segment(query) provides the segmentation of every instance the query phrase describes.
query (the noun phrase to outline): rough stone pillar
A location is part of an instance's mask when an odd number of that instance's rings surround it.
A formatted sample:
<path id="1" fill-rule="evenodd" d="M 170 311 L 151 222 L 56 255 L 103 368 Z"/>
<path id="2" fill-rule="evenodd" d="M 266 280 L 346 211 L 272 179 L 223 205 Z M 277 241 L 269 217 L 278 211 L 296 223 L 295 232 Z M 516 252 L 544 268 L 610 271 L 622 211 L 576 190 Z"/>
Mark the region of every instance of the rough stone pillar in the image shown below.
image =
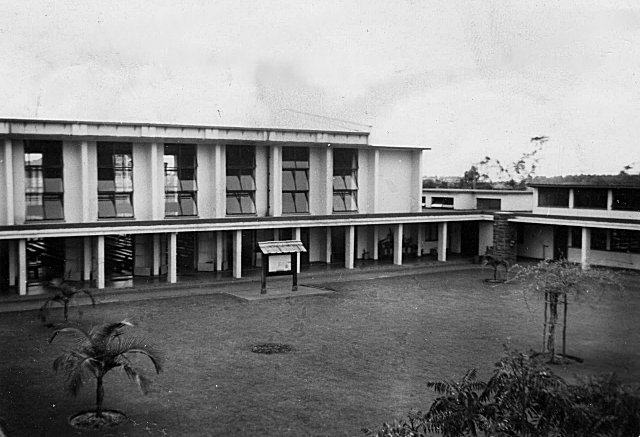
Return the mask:
<path id="1" fill-rule="evenodd" d="M 509 219 L 513 218 L 514 214 L 507 212 L 496 212 L 494 215 L 493 251 L 495 256 L 504 258 L 511 263 L 515 263 L 517 254 L 517 228 L 515 223 L 509 222 Z"/>

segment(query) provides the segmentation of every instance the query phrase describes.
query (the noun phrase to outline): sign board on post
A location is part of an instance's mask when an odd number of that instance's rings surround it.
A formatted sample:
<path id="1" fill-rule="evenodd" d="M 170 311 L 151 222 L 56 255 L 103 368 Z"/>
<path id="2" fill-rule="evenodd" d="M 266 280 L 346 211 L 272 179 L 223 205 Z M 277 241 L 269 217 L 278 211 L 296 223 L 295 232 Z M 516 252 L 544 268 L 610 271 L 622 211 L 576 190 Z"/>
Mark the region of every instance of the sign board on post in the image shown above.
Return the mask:
<path id="1" fill-rule="evenodd" d="M 287 240 L 283 241 L 276 241 L 258 242 L 258 251 L 263 255 L 263 263 L 261 287 L 261 294 L 266 294 L 266 277 L 276 275 L 286 275 L 291 274 L 293 277 L 292 291 L 297 291 L 297 257 L 298 253 L 307 252 L 300 240 Z"/>

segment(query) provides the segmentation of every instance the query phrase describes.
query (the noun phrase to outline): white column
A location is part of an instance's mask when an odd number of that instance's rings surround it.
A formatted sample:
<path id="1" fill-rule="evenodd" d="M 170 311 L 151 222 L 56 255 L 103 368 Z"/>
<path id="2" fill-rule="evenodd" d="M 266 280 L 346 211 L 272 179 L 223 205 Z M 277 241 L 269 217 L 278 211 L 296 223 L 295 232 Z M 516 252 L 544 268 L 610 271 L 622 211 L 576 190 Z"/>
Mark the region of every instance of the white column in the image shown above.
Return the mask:
<path id="1" fill-rule="evenodd" d="M 18 295 L 27 295 L 27 264 L 26 243 L 26 239 L 19 239 L 18 242 Z"/>
<path id="2" fill-rule="evenodd" d="M 415 159 L 414 168 L 415 173 L 414 176 L 414 189 L 412 195 L 414 198 L 411 203 L 413 212 L 418 212 L 422 211 L 422 185 L 423 163 L 423 150 L 419 150 L 414 152 Z"/>
<path id="3" fill-rule="evenodd" d="M 98 289 L 105 289 L 105 237 L 101 235 L 97 236 L 96 247 L 96 251 L 95 255 L 97 264 L 97 270 L 96 274 L 97 278 L 96 281 L 96 285 Z"/>
<path id="4" fill-rule="evenodd" d="M 381 177 L 380 176 L 379 154 L 379 150 L 374 150 L 373 155 L 373 183 L 371 197 L 372 195 L 372 213 L 377 213 L 379 208 L 379 202 L 380 188 L 379 190 Z M 377 248 L 377 239 L 375 245 Z"/>
<path id="5" fill-rule="evenodd" d="M 424 223 L 418 223 L 418 230 L 417 241 L 418 239 L 417 246 L 417 252 L 416 256 L 421 258 L 424 238 Z"/>
<path id="6" fill-rule="evenodd" d="M 607 192 L 607 210 L 612 210 L 613 208 L 613 191 L 614 190 L 610 189 Z"/>
<path id="7" fill-rule="evenodd" d="M 293 229 L 293 239 L 296 240 L 301 240 L 301 227 L 297 227 Z M 299 252 L 296 256 L 297 256 L 297 273 L 300 273 L 301 269 L 300 264 L 301 256 Z"/>
<path id="8" fill-rule="evenodd" d="M 215 147 L 214 157 L 215 163 L 215 172 L 214 176 L 215 184 L 215 213 L 216 217 L 221 218 L 226 216 L 226 149 L 224 145 L 216 144 Z"/>
<path id="9" fill-rule="evenodd" d="M 269 214 L 272 216 L 282 216 L 282 146 L 278 145 L 271 145 L 271 157 L 269 165 L 269 205 L 270 209 Z"/>
<path id="10" fill-rule="evenodd" d="M 224 241 L 223 237 L 224 237 L 223 231 L 216 231 L 216 271 L 219 272 L 223 270 L 224 250 L 223 252 L 224 246 Z"/>
<path id="11" fill-rule="evenodd" d="M 8 240 L 9 274 L 9 286 L 16 286 L 17 266 L 18 265 L 17 246 L 15 240 Z"/>
<path id="12" fill-rule="evenodd" d="M 83 239 L 83 281 L 91 281 L 92 259 L 92 241 L 90 236 L 84 236 Z"/>
<path id="13" fill-rule="evenodd" d="M 575 189 L 571 188 L 569 190 L 569 203 L 568 207 L 571 209 L 575 208 L 574 207 L 574 190 Z"/>
<path id="14" fill-rule="evenodd" d="M 326 209 L 325 212 L 328 216 L 333 213 L 333 151 L 331 147 L 327 147 L 325 159 L 326 163 L 325 176 L 326 180 L 325 189 Z"/>
<path id="15" fill-rule="evenodd" d="M 355 241 L 355 226 L 351 225 L 346 227 L 345 232 L 345 268 L 350 269 L 354 269 L 354 263 Z"/>
<path id="16" fill-rule="evenodd" d="M 233 233 L 233 278 L 237 279 L 241 278 L 242 270 L 241 262 L 242 262 L 242 230 L 234 230 Z"/>
<path id="17" fill-rule="evenodd" d="M 332 253 L 332 228 L 327 226 L 326 231 L 326 244 L 325 257 L 325 261 L 328 265 L 329 264 L 331 263 Z"/>
<path id="18" fill-rule="evenodd" d="M 91 221 L 90 212 L 91 210 L 90 205 L 91 193 L 89 193 L 90 187 L 92 186 L 89 182 L 90 169 L 88 151 L 88 142 L 85 140 L 80 143 L 81 188 L 81 194 L 82 198 L 81 202 L 82 212 L 82 221 L 85 223 Z M 87 242 L 85 238 L 84 246 L 86 251 L 86 246 Z M 89 248 L 92 242 L 89 239 Z M 85 267 L 86 265 L 86 256 L 85 258 Z M 86 278 L 86 273 L 84 275 Z"/>
<path id="19" fill-rule="evenodd" d="M 152 255 L 153 259 L 152 263 L 153 267 L 152 274 L 154 276 L 159 276 L 161 271 L 162 251 L 161 242 L 161 238 L 160 234 L 155 233 L 157 234 L 153 234 L 153 253 Z"/>
<path id="20" fill-rule="evenodd" d="M 438 261 L 446 261 L 447 239 L 447 222 L 438 223 Z"/>
<path id="21" fill-rule="evenodd" d="M 611 250 L 611 229 L 606 229 L 606 250 L 609 251 Z"/>
<path id="22" fill-rule="evenodd" d="M 177 283 L 177 232 L 172 232 L 168 234 L 168 268 L 167 283 Z"/>
<path id="23" fill-rule="evenodd" d="M 152 220 L 157 220 L 162 219 L 164 214 L 161 214 L 160 209 L 160 195 L 164 196 L 164 186 L 159 186 L 159 180 L 158 176 L 160 172 L 158 168 L 159 163 L 158 160 L 158 152 L 159 144 L 155 142 L 150 144 L 150 181 L 149 181 L 151 188 L 151 214 Z"/>
<path id="24" fill-rule="evenodd" d="M 394 265 L 402 265 L 403 251 L 403 224 L 399 224 L 395 226 L 394 234 Z"/>
<path id="25" fill-rule="evenodd" d="M 6 216 L 6 224 L 11 225 L 15 224 L 14 209 L 14 194 L 13 161 L 12 139 L 4 139 L 4 151 L 3 155 L 5 180 L 3 181 L 4 188 L 6 195 L 6 206 L 4 207 Z"/>
<path id="26" fill-rule="evenodd" d="M 373 250 L 372 259 L 374 260 L 378 260 L 379 256 L 378 241 L 379 243 L 379 229 L 377 225 L 373 225 Z"/>
<path id="27" fill-rule="evenodd" d="M 582 227 L 581 250 L 581 266 L 584 271 L 590 268 L 589 261 L 590 263 L 591 243 L 591 229 L 587 227 Z"/>

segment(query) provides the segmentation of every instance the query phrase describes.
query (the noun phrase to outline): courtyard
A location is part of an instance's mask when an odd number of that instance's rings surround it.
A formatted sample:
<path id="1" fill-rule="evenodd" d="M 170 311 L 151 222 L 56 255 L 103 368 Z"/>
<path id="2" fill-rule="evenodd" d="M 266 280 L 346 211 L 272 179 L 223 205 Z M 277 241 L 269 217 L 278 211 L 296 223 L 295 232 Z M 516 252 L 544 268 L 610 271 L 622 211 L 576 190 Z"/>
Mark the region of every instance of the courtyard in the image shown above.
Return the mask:
<path id="1" fill-rule="evenodd" d="M 62 377 L 52 372 L 53 359 L 72 344 L 69 338 L 59 338 L 52 344 L 46 343 L 53 330 L 38 320 L 36 310 L 1 314 L 0 318 L 0 419 L 9 436 L 109 435 L 118 436 L 225 436 L 229 435 L 282 436 L 358 436 L 362 427 L 375 428 L 414 409 L 427 408 L 436 395 L 426 385 L 431 380 L 460 378 L 468 368 L 478 368 L 480 378 L 486 378 L 506 345 L 522 350 L 540 349 L 542 338 L 542 301 L 534 295 L 523 296 L 516 284 L 491 285 L 482 281 L 491 271 L 474 269 L 454 272 L 418 273 L 414 275 L 340 279 L 332 272 L 315 279 L 312 285 L 334 291 L 328 294 L 281 299 L 247 301 L 225 294 L 217 294 L 73 307 L 69 319 L 86 327 L 127 318 L 137 325 L 128 332 L 146 339 L 163 353 L 164 372 L 153 376 L 151 366 L 145 368 L 154 381 L 149 396 L 143 396 L 117 368 L 105 378 L 105 408 L 123 411 L 132 420 L 116 429 L 100 432 L 76 431 L 66 423 L 71 414 L 94 407 L 94 385 L 90 382 L 76 398 L 67 397 L 62 390 Z M 640 380 L 640 335 L 636 327 L 640 311 L 640 284 L 636 275 L 623 275 L 626 289 L 570 305 L 566 352 L 584 359 L 584 363 L 553 367 L 563 377 L 615 372 L 624 383 L 635 384 Z M 252 353 L 252 346 L 263 343 L 283 343 L 291 346 L 291 352 L 271 355 Z M 54 321 L 62 321 L 60 308 L 51 312 Z"/>

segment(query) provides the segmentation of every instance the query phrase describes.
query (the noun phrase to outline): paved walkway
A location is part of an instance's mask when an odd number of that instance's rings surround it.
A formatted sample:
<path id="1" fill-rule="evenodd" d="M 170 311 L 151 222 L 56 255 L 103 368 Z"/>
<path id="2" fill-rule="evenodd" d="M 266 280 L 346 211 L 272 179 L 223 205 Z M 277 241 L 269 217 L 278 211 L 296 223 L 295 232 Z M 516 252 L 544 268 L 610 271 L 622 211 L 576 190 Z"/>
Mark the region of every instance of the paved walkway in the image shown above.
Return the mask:
<path id="1" fill-rule="evenodd" d="M 333 282 L 369 280 L 383 278 L 449 271 L 476 269 L 487 269 L 487 274 L 491 273 L 489 268 L 473 264 L 468 260 L 461 259 L 446 262 L 424 261 L 399 266 L 387 264 L 362 263 L 356 268 L 352 270 L 330 266 L 312 266 L 298 275 L 299 290 L 295 292 L 291 291 L 291 276 L 268 277 L 267 295 L 260 294 L 260 276 L 255 274 L 239 279 L 207 276 L 180 278 L 178 283 L 171 284 L 165 282 L 134 284 L 134 288 L 107 288 L 102 290 L 92 289 L 97 304 L 148 300 L 225 293 L 249 301 L 278 298 L 287 298 L 332 293 L 329 289 L 319 286 Z M 0 313 L 35 310 L 39 309 L 47 298 L 48 294 L 39 294 L 26 296 L 8 295 L 0 297 Z M 82 294 L 74 300 L 73 305 L 91 305 L 90 299 Z"/>

